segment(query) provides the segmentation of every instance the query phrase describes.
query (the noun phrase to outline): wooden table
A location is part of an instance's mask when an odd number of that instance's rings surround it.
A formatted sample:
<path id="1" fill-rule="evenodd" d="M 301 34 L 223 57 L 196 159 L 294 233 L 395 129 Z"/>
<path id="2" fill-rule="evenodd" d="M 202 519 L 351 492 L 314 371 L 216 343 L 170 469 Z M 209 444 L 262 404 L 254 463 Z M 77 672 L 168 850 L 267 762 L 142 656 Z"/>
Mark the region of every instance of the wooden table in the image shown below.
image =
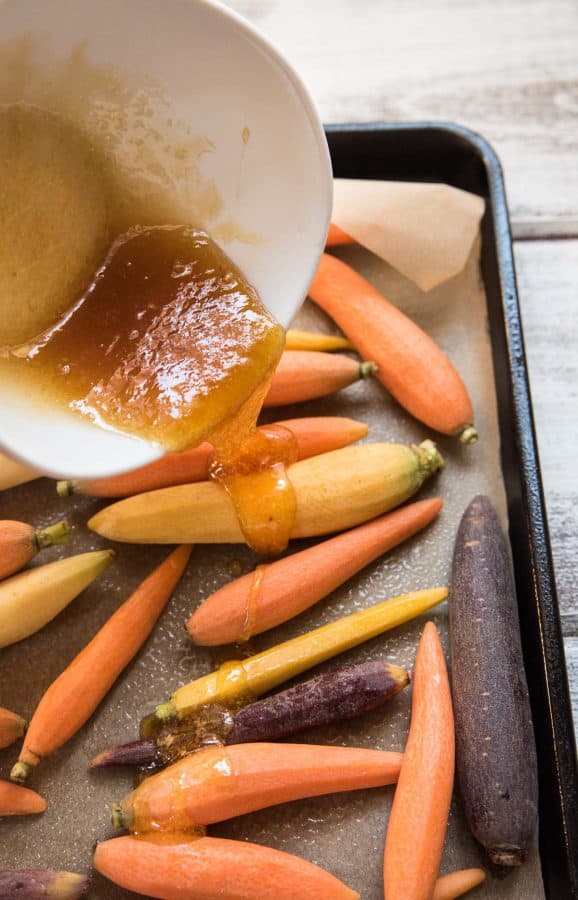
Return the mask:
<path id="1" fill-rule="evenodd" d="M 575 718 L 578 722 L 578 597 L 575 591 L 578 519 L 578 234 L 578 2 L 570 0 L 358 0 L 229 0 L 229 4 L 265 32 L 286 54 L 308 84 L 324 122 L 447 120 L 466 125 L 489 139 L 500 157 L 505 171 L 512 224 L 527 353 Z"/>

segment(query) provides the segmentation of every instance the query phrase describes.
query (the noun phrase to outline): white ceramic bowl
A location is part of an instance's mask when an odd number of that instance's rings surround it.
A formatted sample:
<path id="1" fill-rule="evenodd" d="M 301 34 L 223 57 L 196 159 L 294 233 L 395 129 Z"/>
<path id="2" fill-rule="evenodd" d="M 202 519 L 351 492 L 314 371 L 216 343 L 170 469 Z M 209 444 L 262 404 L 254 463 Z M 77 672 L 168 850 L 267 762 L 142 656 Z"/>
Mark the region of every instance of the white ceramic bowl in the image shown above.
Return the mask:
<path id="1" fill-rule="evenodd" d="M 159 84 L 168 112 L 214 146 L 197 160 L 202 176 L 215 182 L 223 207 L 207 228 L 225 223 L 219 243 L 255 286 L 262 299 L 282 324 L 287 325 L 303 300 L 322 251 L 331 209 L 332 189 L 330 162 L 324 134 L 309 94 L 288 62 L 249 24 L 225 6 L 205 0 L 0 0 L 0 46 L 32 35 L 36 72 L 46 79 L 84 43 L 83 56 L 96 66 L 121 68 L 133 87 L 143 82 Z M 0 445 L 10 454 L 50 474 L 78 478 L 96 477 L 127 470 L 159 457 L 158 449 L 138 440 L 99 428 L 70 414 L 36 406 L 30 394 L 16 391 L 11 384 L 0 383 Z M 256 234 L 259 240 L 226 239 L 230 221 L 243 232 Z M 84 89 L 71 78 L 66 91 Z M 199 221 L 194 207 L 190 219 Z M 16 92 L 11 101 L 24 99 Z"/>

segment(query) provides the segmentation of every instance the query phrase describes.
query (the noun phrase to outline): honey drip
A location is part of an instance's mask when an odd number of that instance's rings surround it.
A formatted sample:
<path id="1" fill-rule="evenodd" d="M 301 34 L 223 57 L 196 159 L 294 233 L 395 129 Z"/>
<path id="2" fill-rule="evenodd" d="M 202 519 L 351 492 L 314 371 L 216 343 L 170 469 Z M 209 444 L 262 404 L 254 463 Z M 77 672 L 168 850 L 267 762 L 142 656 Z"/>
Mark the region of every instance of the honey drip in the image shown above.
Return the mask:
<path id="1" fill-rule="evenodd" d="M 277 555 L 287 547 L 296 514 L 296 496 L 285 468 L 297 460 L 297 443 L 291 431 L 281 426 L 257 428 L 256 421 L 269 386 L 268 380 L 253 395 L 239 413 L 212 432 L 209 438 L 215 448 L 215 455 L 211 467 L 211 477 L 223 485 L 234 504 L 240 526 L 248 544 L 258 553 L 267 556 Z"/>
<path id="2" fill-rule="evenodd" d="M 262 592 L 264 578 L 268 567 L 266 564 L 257 566 L 254 571 L 253 576 L 247 597 L 247 602 L 245 612 L 245 618 L 242 629 L 238 637 L 238 642 L 246 642 L 253 636 L 256 620 L 256 616 Z"/>

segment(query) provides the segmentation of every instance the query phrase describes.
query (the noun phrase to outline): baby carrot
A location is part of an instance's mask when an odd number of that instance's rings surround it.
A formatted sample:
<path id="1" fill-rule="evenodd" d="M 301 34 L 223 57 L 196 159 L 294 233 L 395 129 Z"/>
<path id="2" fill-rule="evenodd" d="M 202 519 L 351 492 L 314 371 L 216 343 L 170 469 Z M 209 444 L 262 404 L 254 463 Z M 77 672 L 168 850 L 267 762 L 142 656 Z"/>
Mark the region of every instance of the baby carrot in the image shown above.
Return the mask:
<path id="1" fill-rule="evenodd" d="M 339 245 L 355 243 L 355 239 L 334 223 L 330 223 L 325 245 L 328 247 Z"/>
<path id="2" fill-rule="evenodd" d="M 306 681 L 243 707 L 234 715 L 225 739 L 225 744 L 270 741 L 288 737 L 308 729 L 355 717 L 381 706 L 397 695 L 409 683 L 409 675 L 405 669 L 381 660 L 368 660 L 360 663 L 344 666 Z M 105 767 L 122 765 L 139 766 L 160 766 L 177 758 L 173 756 L 175 735 L 171 733 L 154 739 L 142 740 L 108 748 L 91 761 L 91 767 Z M 191 737 L 198 742 L 201 738 L 198 722 L 193 715 L 191 723 Z M 194 751 L 194 744 L 185 742 L 180 756 Z M 187 734 L 179 728 L 179 736 Z"/>
<path id="3" fill-rule="evenodd" d="M 413 677 L 413 692 L 410 728 L 401 772 L 391 811 L 386 837 L 384 857 L 384 900 L 425 900 L 432 897 L 441 859 L 453 788 L 455 748 L 453 711 L 445 658 L 435 625 L 429 621 L 425 626 L 418 646 Z"/>
<path id="4" fill-rule="evenodd" d="M 125 890 L 164 900 L 281 900 L 359 900 L 359 895 L 326 871 L 314 864 L 287 853 L 249 842 L 210 837 L 189 840 L 175 836 L 170 844 L 167 838 L 160 842 L 125 836 L 106 841 L 96 846 L 93 863 L 98 872 Z"/>
<path id="5" fill-rule="evenodd" d="M 446 599 L 448 592 L 446 588 L 440 587 L 415 592 L 384 601 L 277 645 L 249 658 L 227 662 L 218 669 L 178 689 L 168 702 L 157 707 L 155 715 L 160 719 L 183 718 L 208 703 L 215 702 L 227 703 L 248 695 L 254 697 L 269 692 L 281 683 L 294 677 L 302 672 L 414 618 Z"/>
<path id="6" fill-rule="evenodd" d="M 60 481 L 57 486 L 58 492 L 62 497 L 73 493 L 83 493 L 98 497 L 122 497 L 170 486 L 201 481 L 209 479 L 209 467 L 214 451 L 213 446 L 206 442 L 196 447 L 185 451 L 167 454 L 154 462 L 124 474 L 88 481 Z M 291 419 L 261 427 L 262 430 L 278 432 L 283 429 L 289 430 L 295 438 L 298 459 L 303 459 L 347 446 L 365 437 L 369 428 L 364 423 L 345 417 L 322 416 Z"/>
<path id="7" fill-rule="evenodd" d="M 480 868 L 471 868 L 452 872 L 439 878 L 436 882 L 432 898 L 432 900 L 454 900 L 483 883 L 486 877 L 484 870 Z"/>
<path id="8" fill-rule="evenodd" d="M 27 788 L 18 786 L 6 781 L 0 780 L 0 816 L 7 816 L 36 814 L 44 812 L 46 808 L 46 803 L 44 799 L 34 791 Z"/>
<path id="9" fill-rule="evenodd" d="M 410 498 L 428 478 L 444 467 L 444 462 L 434 443 L 427 440 L 418 445 L 368 443 L 346 447 L 293 463 L 286 469 L 298 503 L 291 538 L 318 536 L 342 531 L 382 515 Z M 243 543 L 245 539 L 234 505 L 222 485 L 210 481 L 161 489 L 119 500 L 96 513 L 88 522 L 89 527 L 107 539 L 143 543 Z"/>
<path id="10" fill-rule="evenodd" d="M 432 338 L 384 297 L 367 281 L 344 262 L 324 253 L 309 292 L 310 296 L 340 327 L 363 357 L 375 359 L 377 366 L 377 377 L 397 401 L 416 418 L 441 433 L 458 436 L 464 444 L 476 441 L 477 433 L 473 425 L 473 410 L 467 390 L 454 367 Z"/>
<path id="11" fill-rule="evenodd" d="M 290 619 L 316 603 L 377 558 L 421 530 L 435 518 L 441 509 L 442 501 L 436 498 L 410 504 L 386 515 L 307 549 L 264 566 L 229 583 L 207 598 L 188 620 L 187 629 L 193 641 L 201 645 L 218 645 L 247 640 Z"/>
<path id="12" fill-rule="evenodd" d="M 373 362 L 361 362 L 340 354 L 329 354 L 318 351 L 297 351 L 285 350 L 282 355 L 272 380 L 271 385 L 263 404 L 264 408 L 282 406 L 314 399 L 334 393 L 358 381 L 373 376 L 377 370 Z"/>
<path id="13" fill-rule="evenodd" d="M 264 808 L 299 799 L 330 793 L 390 785 L 397 780 L 402 760 L 401 753 L 359 748 L 298 744 L 253 743 L 206 748 L 184 758 L 145 780 L 118 805 L 113 808 L 113 826 L 142 834 L 155 830 L 188 831 L 194 826 L 211 824 Z"/>
<path id="14" fill-rule="evenodd" d="M 354 349 L 351 343 L 348 339 L 338 335 L 310 332 L 293 329 L 289 329 L 286 333 L 285 350 L 304 351 L 317 351 L 330 352 L 340 350 L 352 350 Z"/>
<path id="15" fill-rule="evenodd" d="M 68 557 L 18 573 L 0 583 L 0 648 L 17 642 L 31 635 L 46 625 L 92 582 L 100 575 L 109 564 L 115 552 L 111 550 L 89 552 Z"/>
<path id="16" fill-rule="evenodd" d="M 41 476 L 38 472 L 25 464 L 19 462 L 4 454 L 0 453 L 0 490 L 5 490 L 36 479 Z"/>
<path id="17" fill-rule="evenodd" d="M 26 729 L 26 723 L 24 719 L 18 715 L 7 709 L 0 707 L 0 749 L 10 746 L 14 742 L 23 735 Z"/>
<path id="18" fill-rule="evenodd" d="M 90 717 L 123 670 L 137 653 L 152 630 L 187 565 L 191 550 L 190 546 L 181 546 L 171 553 L 115 612 L 90 642 L 51 685 L 42 698 L 31 720 L 18 761 L 13 768 L 10 776 L 13 781 L 23 782 L 41 759 L 58 749 L 76 733 Z"/>
<path id="19" fill-rule="evenodd" d="M 70 528 L 66 521 L 61 521 L 38 531 L 26 523 L 10 520 L 1 520 L 0 525 L 0 579 L 8 577 L 23 568 L 41 550 L 52 545 L 65 543 L 68 539 L 70 532 Z"/>

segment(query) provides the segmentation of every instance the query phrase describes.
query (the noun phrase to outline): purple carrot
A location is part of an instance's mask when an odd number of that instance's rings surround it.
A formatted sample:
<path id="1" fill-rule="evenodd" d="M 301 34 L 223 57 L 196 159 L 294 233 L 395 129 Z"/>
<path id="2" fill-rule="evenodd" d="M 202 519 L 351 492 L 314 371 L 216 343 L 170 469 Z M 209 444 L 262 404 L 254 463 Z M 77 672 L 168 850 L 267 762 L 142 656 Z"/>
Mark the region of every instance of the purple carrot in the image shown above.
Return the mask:
<path id="1" fill-rule="evenodd" d="M 22 870 L 6 870 L 0 871 L 0 900 L 76 900 L 84 894 L 87 888 L 88 880 L 85 876 L 72 873 L 45 869 L 24 869 Z"/>
<path id="2" fill-rule="evenodd" d="M 375 660 L 343 667 L 312 679 L 281 692 L 244 707 L 235 715 L 233 726 L 227 737 L 227 744 L 273 740 L 286 737 L 307 729 L 355 717 L 381 706 L 402 690 L 410 682 L 406 670 L 387 662 Z"/>
<path id="3" fill-rule="evenodd" d="M 402 690 L 409 682 L 409 675 L 405 669 L 384 661 L 368 661 L 347 666 L 309 680 L 247 706 L 236 713 L 225 739 L 227 744 L 268 741 L 286 737 L 316 726 L 320 726 L 357 716 L 381 706 Z M 153 740 L 136 741 L 107 749 L 92 760 L 91 766 L 96 767 L 120 765 L 147 766 L 174 761 L 174 757 L 165 756 L 162 737 L 158 743 Z M 183 745 L 183 755 L 196 748 L 185 741 Z"/>
<path id="4" fill-rule="evenodd" d="M 124 765 L 146 767 L 162 762 L 155 740 L 138 740 L 108 748 L 91 760 L 90 766 L 94 768 L 99 767 L 122 766 Z"/>

